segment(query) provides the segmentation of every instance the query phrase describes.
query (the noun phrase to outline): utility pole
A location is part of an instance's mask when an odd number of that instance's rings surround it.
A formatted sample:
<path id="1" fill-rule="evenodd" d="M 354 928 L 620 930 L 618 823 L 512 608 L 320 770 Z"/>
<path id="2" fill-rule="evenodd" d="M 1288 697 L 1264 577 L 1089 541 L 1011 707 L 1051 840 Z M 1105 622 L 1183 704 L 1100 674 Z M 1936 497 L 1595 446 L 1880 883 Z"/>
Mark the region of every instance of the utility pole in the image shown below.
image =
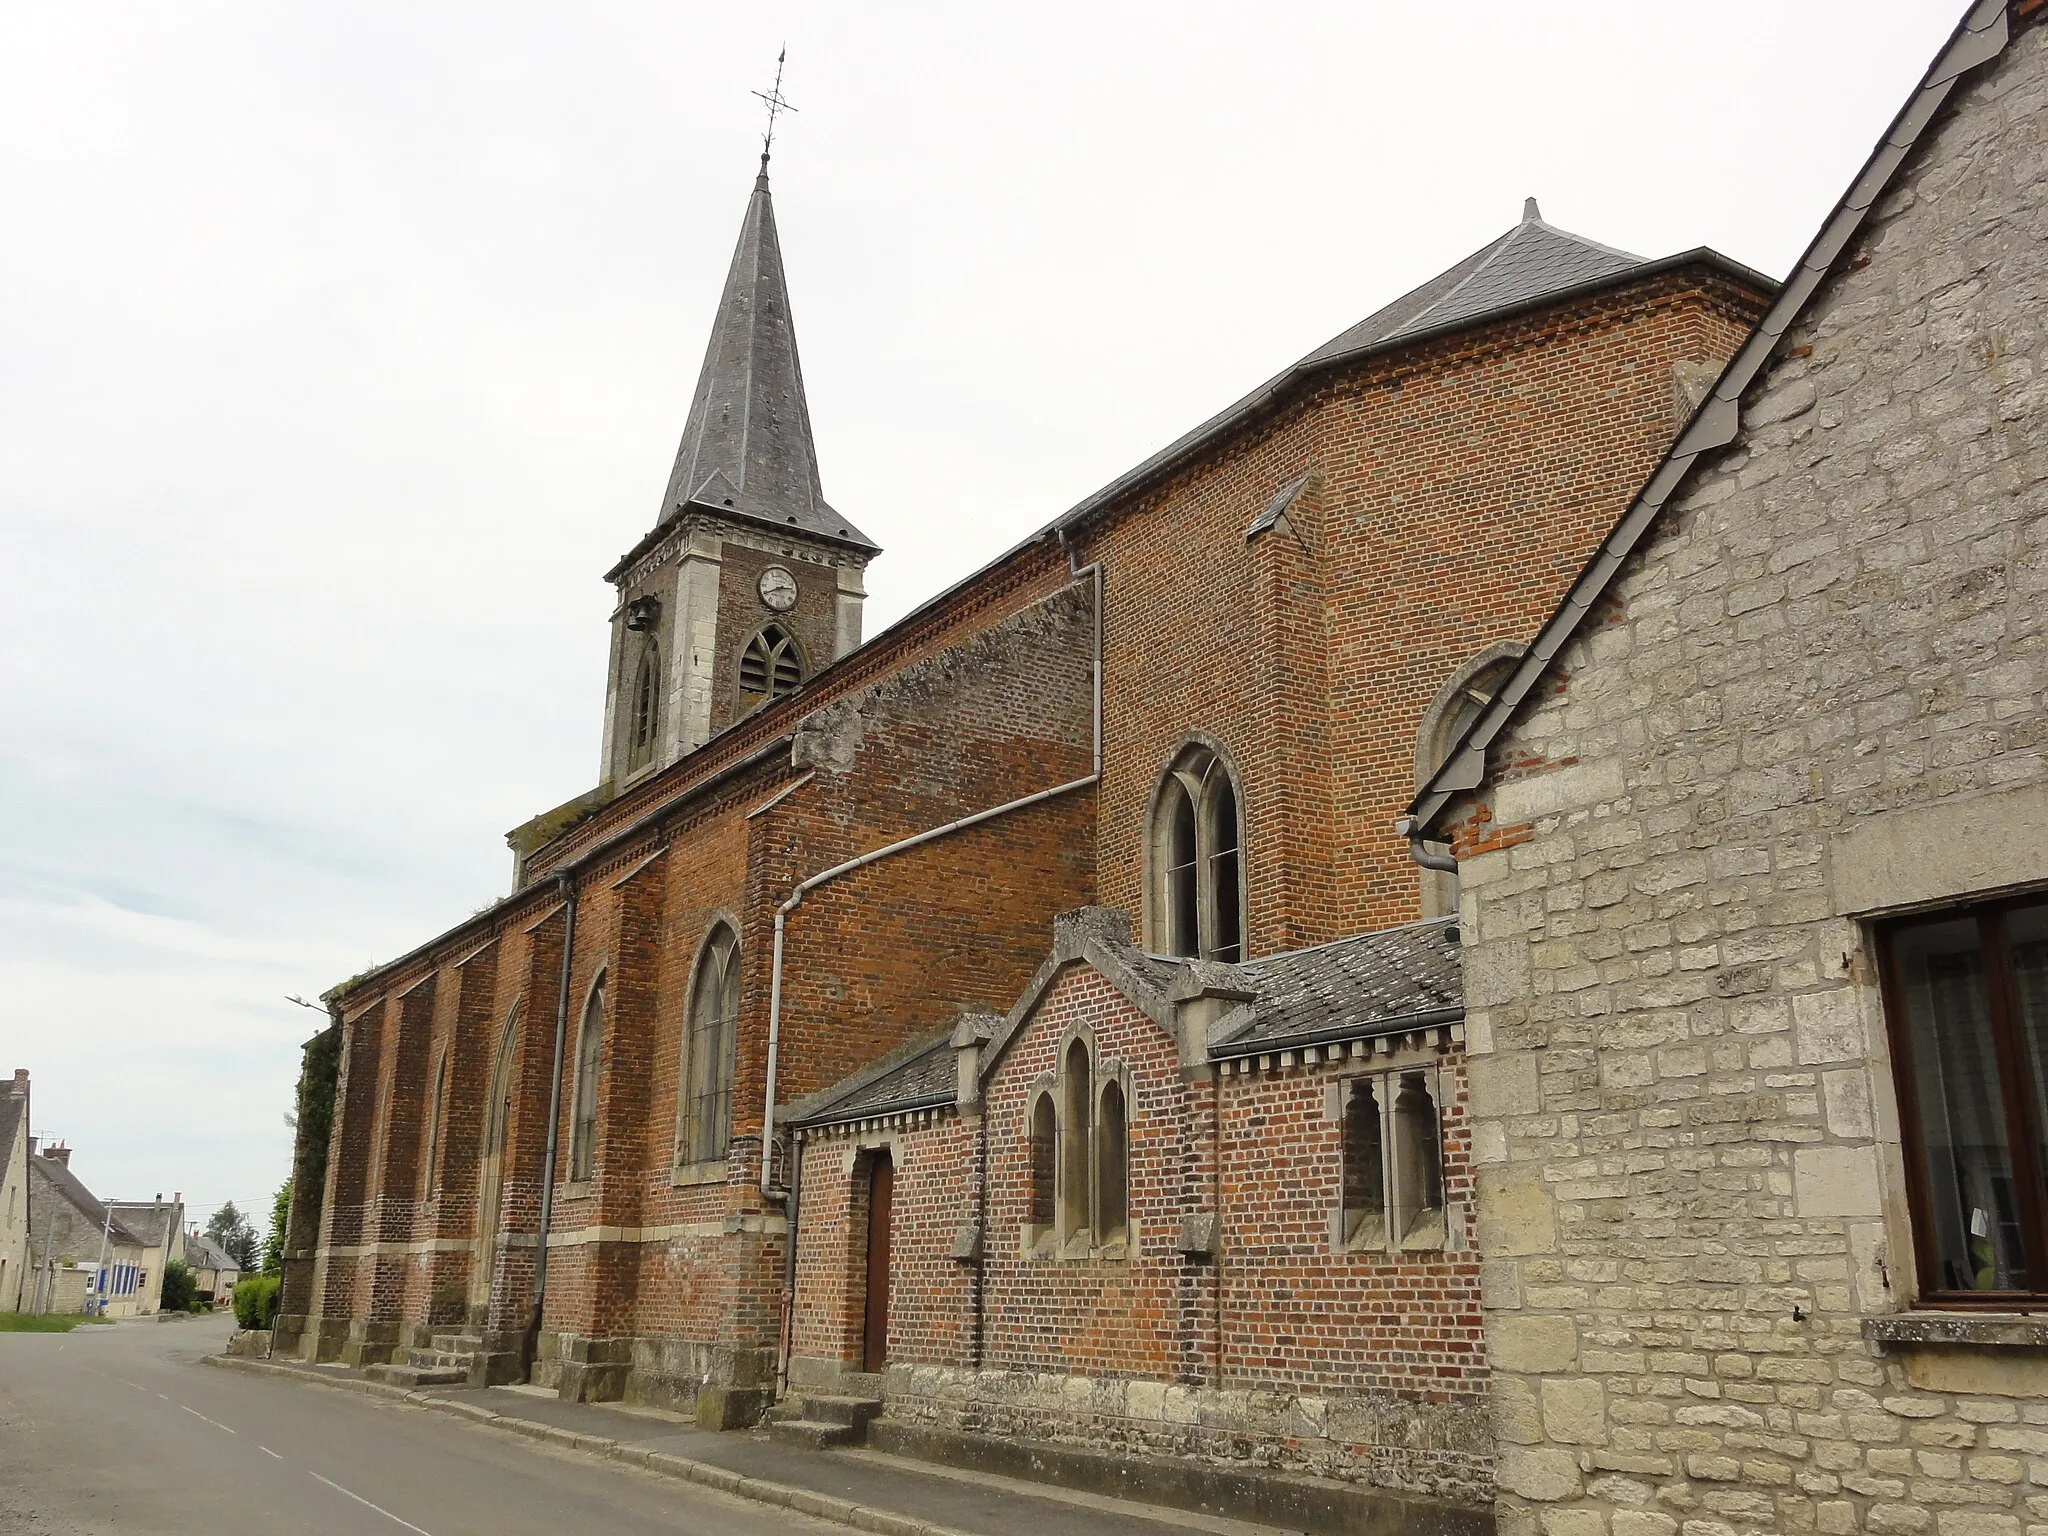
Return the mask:
<path id="1" fill-rule="evenodd" d="M 108 1292 L 107 1259 L 112 1213 L 111 1202 L 104 1205 L 105 1217 L 103 1223 L 102 1242 L 95 1274 L 95 1284 L 99 1298 L 98 1315 L 105 1316 Z"/>

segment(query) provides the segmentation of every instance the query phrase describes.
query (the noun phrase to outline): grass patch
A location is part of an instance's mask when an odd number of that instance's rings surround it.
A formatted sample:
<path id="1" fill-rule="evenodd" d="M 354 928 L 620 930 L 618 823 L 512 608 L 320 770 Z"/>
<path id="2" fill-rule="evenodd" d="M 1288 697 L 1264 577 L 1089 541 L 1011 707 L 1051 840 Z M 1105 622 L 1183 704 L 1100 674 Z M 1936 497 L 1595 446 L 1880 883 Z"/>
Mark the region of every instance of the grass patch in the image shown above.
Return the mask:
<path id="1" fill-rule="evenodd" d="M 59 1314 L 39 1315 L 15 1312 L 0 1312 L 0 1332 L 51 1333 L 65 1333 L 82 1324 L 101 1324 L 111 1320 L 79 1314 Z"/>

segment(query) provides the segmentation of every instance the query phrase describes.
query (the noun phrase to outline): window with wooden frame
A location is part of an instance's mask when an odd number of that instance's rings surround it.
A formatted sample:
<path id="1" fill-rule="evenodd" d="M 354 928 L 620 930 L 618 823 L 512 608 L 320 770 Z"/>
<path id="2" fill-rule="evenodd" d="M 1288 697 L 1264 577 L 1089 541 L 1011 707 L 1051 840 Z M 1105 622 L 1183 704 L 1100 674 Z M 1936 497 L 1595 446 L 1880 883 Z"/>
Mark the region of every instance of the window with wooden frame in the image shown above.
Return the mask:
<path id="1" fill-rule="evenodd" d="M 1152 876 L 1148 893 L 1148 943 L 1161 953 L 1235 963 L 1243 958 L 1244 899 L 1238 787 L 1227 764 L 1211 747 L 1196 742 L 1182 749 L 1164 775 L 1155 794 L 1150 837 Z"/>
<path id="2" fill-rule="evenodd" d="M 681 1082 L 684 1086 L 676 1151 L 677 1165 L 718 1161 L 726 1156 L 730 1135 L 732 1086 L 739 1001 L 740 951 L 738 937 L 728 923 L 717 923 L 703 946 L 693 979 Z"/>
<path id="3" fill-rule="evenodd" d="M 604 982 L 601 976 L 589 994 L 579 1028 L 572 1103 L 569 1181 L 586 1182 L 593 1174 L 598 1098 L 598 1081 L 601 1065 L 604 1020 L 603 1013 Z"/>
<path id="4" fill-rule="evenodd" d="M 795 637 L 778 623 L 768 623 L 750 638 L 741 654 L 738 678 L 739 704 L 743 711 L 795 692 L 805 676 L 801 651 Z"/>
<path id="5" fill-rule="evenodd" d="M 628 759 L 628 768 L 640 768 L 652 760 L 658 735 L 661 673 L 658 644 L 650 637 L 643 644 L 632 695 L 632 707 Z"/>
<path id="6" fill-rule="evenodd" d="M 1885 1005 L 1895 1067 L 1921 1300 L 2028 1310 L 2048 1306 L 2048 897 L 2036 896 L 1893 921 L 1879 926 Z"/>
<path id="7" fill-rule="evenodd" d="M 1351 1078 L 1331 1086 L 1335 1101 L 1332 1117 L 1340 1122 L 1342 1150 L 1340 1207 L 1332 1222 L 1332 1246 L 1346 1250 L 1437 1251 L 1447 1246 L 1442 1149 L 1441 1080 L 1434 1066 L 1417 1065 Z"/>

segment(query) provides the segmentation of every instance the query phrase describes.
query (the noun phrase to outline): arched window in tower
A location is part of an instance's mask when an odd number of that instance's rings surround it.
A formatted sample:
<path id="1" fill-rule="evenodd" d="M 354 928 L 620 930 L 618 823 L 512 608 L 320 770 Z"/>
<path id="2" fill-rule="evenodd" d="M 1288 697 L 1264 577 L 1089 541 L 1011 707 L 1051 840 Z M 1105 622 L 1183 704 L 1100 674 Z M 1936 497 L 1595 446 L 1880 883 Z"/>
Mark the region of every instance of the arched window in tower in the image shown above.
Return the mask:
<path id="1" fill-rule="evenodd" d="M 737 934 L 723 921 L 716 925 L 701 950 L 692 984 L 681 1081 L 685 1086 L 675 1155 L 678 1165 L 715 1161 L 726 1156 L 730 1134 L 731 1102 L 739 996 L 740 949 Z"/>
<path id="2" fill-rule="evenodd" d="M 632 709 L 628 761 L 631 768 L 644 766 L 653 759 L 658 731 L 661 681 L 661 671 L 658 645 L 650 638 L 643 646 L 632 694 Z"/>
<path id="3" fill-rule="evenodd" d="M 1503 642 L 1478 653 L 1458 668 L 1425 711 L 1418 732 L 1416 754 L 1416 779 L 1418 790 L 1430 780 L 1454 750 L 1474 720 L 1511 673 L 1524 651 L 1520 645 Z M 1459 900 L 1457 876 L 1444 872 L 1420 870 L 1422 917 L 1431 918 L 1456 914 Z"/>
<path id="4" fill-rule="evenodd" d="M 1227 763 L 1214 749 L 1196 742 L 1182 749 L 1164 775 L 1154 796 L 1150 850 L 1152 877 L 1148 883 L 1147 942 L 1154 951 L 1233 963 L 1244 959 L 1244 929 L 1241 820 L 1238 789 Z"/>
<path id="5" fill-rule="evenodd" d="M 743 711 L 794 692 L 805 677 L 803 659 L 795 637 L 779 624 L 769 623 L 754 634 L 743 650 L 739 666 L 739 704 Z"/>
<path id="6" fill-rule="evenodd" d="M 604 981 L 602 975 L 590 991 L 579 1028 L 572 1102 L 569 1178 L 572 1183 L 589 1180 L 593 1171 L 598 1099 L 598 1083 L 601 1061 L 604 1022 L 603 1007 Z"/>

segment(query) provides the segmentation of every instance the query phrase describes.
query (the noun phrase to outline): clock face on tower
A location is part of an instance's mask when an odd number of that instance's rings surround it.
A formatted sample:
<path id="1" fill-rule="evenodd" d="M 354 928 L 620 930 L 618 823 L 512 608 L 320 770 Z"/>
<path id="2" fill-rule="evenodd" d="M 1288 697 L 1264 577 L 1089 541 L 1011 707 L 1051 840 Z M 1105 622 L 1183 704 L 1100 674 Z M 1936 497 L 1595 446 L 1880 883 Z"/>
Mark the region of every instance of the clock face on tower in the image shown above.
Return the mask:
<path id="1" fill-rule="evenodd" d="M 771 566 L 760 575 L 757 588 L 760 599 L 769 610 L 779 613 L 788 612 L 795 604 L 798 593 L 796 580 L 788 570 L 780 566 Z"/>

